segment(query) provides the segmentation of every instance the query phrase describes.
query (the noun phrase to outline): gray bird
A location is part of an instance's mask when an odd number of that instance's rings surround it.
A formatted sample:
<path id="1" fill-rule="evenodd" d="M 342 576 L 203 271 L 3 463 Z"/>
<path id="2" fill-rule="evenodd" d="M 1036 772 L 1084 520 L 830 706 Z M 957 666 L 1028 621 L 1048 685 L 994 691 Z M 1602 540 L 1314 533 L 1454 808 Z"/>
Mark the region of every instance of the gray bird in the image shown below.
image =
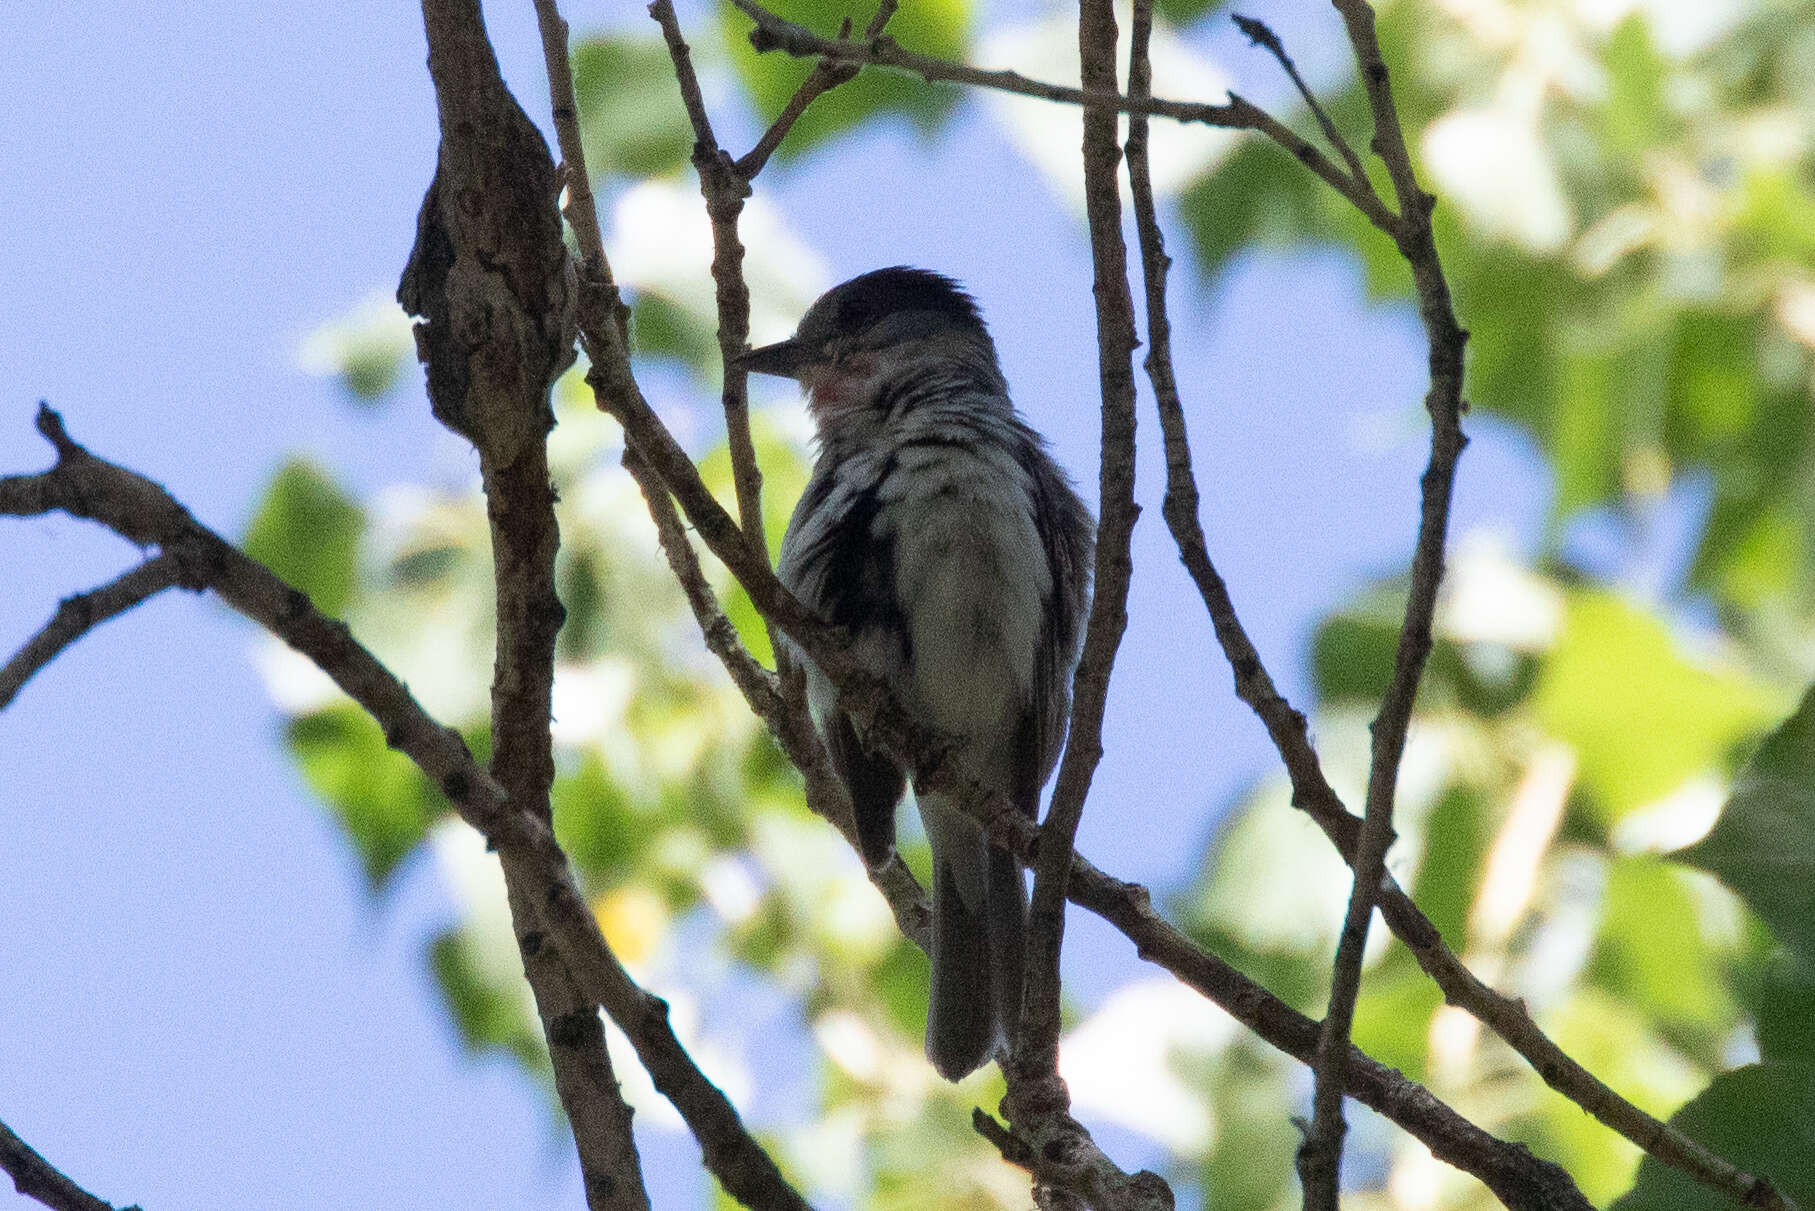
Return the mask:
<path id="1" fill-rule="evenodd" d="M 1094 523 L 1066 477 L 1013 407 L 987 330 L 972 299 L 949 277 L 895 266 L 865 274 L 835 288 L 811 305 L 792 338 L 745 353 L 741 366 L 801 382 L 818 430 L 818 458 L 781 547 L 778 575 L 798 598 L 852 635 L 854 655 L 925 725 L 959 741 L 964 767 L 1032 817 L 1064 741 L 1092 562 Z M 1003 1047 L 1020 1011 L 1026 891 L 1019 862 L 987 842 L 982 826 L 956 803 L 928 793 L 915 796 L 932 850 L 933 941 L 926 1053 L 944 1078 L 960 1080 Z M 809 706 L 835 771 L 851 793 L 863 857 L 874 867 L 886 861 L 894 846 L 894 814 L 907 774 L 885 754 L 865 750 L 826 676 L 790 645 L 805 670 Z"/>

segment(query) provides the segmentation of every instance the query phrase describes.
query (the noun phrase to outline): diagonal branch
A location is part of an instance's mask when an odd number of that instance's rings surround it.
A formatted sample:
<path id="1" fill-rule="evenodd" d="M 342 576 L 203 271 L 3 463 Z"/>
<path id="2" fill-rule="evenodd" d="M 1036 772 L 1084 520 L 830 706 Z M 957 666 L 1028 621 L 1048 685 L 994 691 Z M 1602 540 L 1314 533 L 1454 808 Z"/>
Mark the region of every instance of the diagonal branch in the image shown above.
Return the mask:
<path id="1" fill-rule="evenodd" d="M 801 84 L 749 153 L 735 162 L 738 173 L 748 180 L 757 175 L 797 121 L 818 97 L 855 77 L 859 69 L 856 64 L 822 60 Z M 898 0 L 881 0 L 864 33 L 865 40 L 873 40 L 881 33 L 898 8 Z M 850 38 L 851 21 L 847 17 L 842 23 L 838 37 L 841 41 Z"/>
<path id="2" fill-rule="evenodd" d="M 380 723 L 389 745 L 406 754 L 445 793 L 458 812 L 498 849 L 517 848 L 533 868 L 548 911 L 543 922 L 572 965 L 575 980 L 626 1030 L 642 1061 L 701 1141 L 709 1167 L 734 1196 L 751 1207 L 804 1207 L 780 1179 L 741 1126 L 730 1103 L 700 1074 L 667 1025 L 665 1004 L 632 984 L 604 942 L 550 830 L 532 815 L 511 810 L 495 780 L 475 763 L 458 733 L 433 721 L 392 673 L 350 636 L 344 624 L 324 617 L 299 593 L 205 527 L 151 480 L 95 457 L 69 439 L 55 413 L 42 409 L 38 428 L 58 447 L 59 464 L 47 473 L 0 478 L 0 515 L 30 516 L 58 510 L 99 522 L 129 540 L 173 554 L 193 580 L 312 660 Z M 1080 857 L 1075 857 L 1067 894 L 1126 934 L 1141 954 L 1217 1002 L 1272 1045 L 1304 1059 L 1314 1046 L 1316 1025 L 1183 936 L 1152 909 L 1146 889 L 1109 878 Z M 1355 1095 L 1407 1129 L 1442 1159 L 1482 1178 L 1509 1207 L 1539 1211 L 1586 1211 L 1564 1171 L 1476 1128 L 1424 1090 L 1379 1064 L 1358 1057 L 1349 1075 Z M 1011 810 L 991 838 L 1026 859 L 1038 845 L 1038 827 Z M 924 940 L 925 906 L 919 905 L 917 935 Z"/>
<path id="3" fill-rule="evenodd" d="M 1373 225 L 1390 236 L 1397 230 L 1397 219 L 1379 199 L 1365 175 L 1357 178 L 1263 110 L 1232 92 L 1224 105 L 1122 95 L 1110 88 L 1074 87 L 1033 79 L 1014 71 L 981 69 L 904 49 L 887 35 L 872 35 L 860 40 L 826 37 L 778 16 L 753 0 L 731 1 L 757 24 L 748 37 L 757 52 L 778 50 L 796 57 L 813 57 L 824 63 L 877 67 L 916 75 L 929 82 L 945 82 L 990 89 L 1061 103 L 1233 129 L 1251 129 L 1266 135 L 1361 210 Z"/>
<path id="4" fill-rule="evenodd" d="M 69 438 L 56 412 L 41 406 L 36 426 L 59 453 L 55 467 L 41 474 L 0 477 L 0 516 L 32 516 L 58 511 L 97 522 L 140 546 L 155 546 L 178 561 L 187 582 L 213 591 L 227 604 L 311 660 L 380 724 L 388 746 L 406 754 L 501 855 L 509 853 L 534 882 L 530 893 L 541 906 L 542 929 L 524 934 L 522 944 L 533 959 L 544 942 L 553 941 L 583 995 L 604 1009 L 625 1032 L 659 1091 L 668 1097 L 700 1143 L 707 1166 L 731 1195 L 750 1208 L 803 1211 L 807 1206 L 744 1127 L 731 1102 L 702 1074 L 668 1024 L 666 1003 L 635 985 L 609 949 L 548 823 L 511 805 L 498 781 L 477 765 L 460 734 L 430 718 L 403 683 L 352 636 L 344 623 L 321 615 L 307 597 L 198 521 L 154 481 L 95 456 Z"/>
<path id="5" fill-rule="evenodd" d="M 883 725 L 871 730 L 876 741 L 888 746 L 889 720 L 876 691 L 842 659 L 842 636 L 803 611 L 766 568 L 741 559 L 739 527 L 706 492 L 689 460 L 644 402 L 630 371 L 622 310 L 593 223 L 590 241 L 585 226 L 575 224 L 581 254 L 581 329 L 594 360 L 590 380 L 604 407 L 623 422 L 632 448 L 647 451 L 645 473 L 654 473 L 655 492 L 647 475 L 638 475 L 662 530 L 656 500 L 672 516 L 665 492 L 673 491 L 702 537 L 745 586 L 765 618 L 779 624 L 822 661 L 863 717 Z M 1314 817 L 1351 861 L 1360 822 L 1345 809 L 1324 778 L 1306 737 L 1304 718 L 1279 696 L 1237 618 L 1221 581 L 1209 561 L 1196 520 L 1195 487 L 1187 498 L 1174 490 L 1180 480 L 1176 463 L 1182 455 L 1183 484 L 1190 485 L 1189 456 L 1179 412 L 1176 438 L 1162 406 L 1169 462 L 1168 519 L 1178 533 L 1178 518 L 1187 518 L 1196 541 L 1181 544 L 1183 557 L 1204 594 L 1236 673 L 1237 692 L 1261 715 L 1293 774 L 1295 802 Z M 1554 1063 L 1538 1044 L 1562 1055 L 1538 1030 L 1517 1002 L 1497 995 L 1466 970 L 1404 893 L 1392 886 L 1384 907 L 1390 923 L 1453 1002 L 1464 1006 L 1515 1042 L 1535 1035 L 1536 1042 L 1520 1047 L 1549 1081 L 1608 1121 L 1631 1113 L 1647 1122 L 1619 1129 L 1653 1139 L 1658 1131 L 1677 1134 L 1637 1111 L 1570 1061 Z M 1231 100 L 1238 124 L 1260 129 L 1355 202 L 1379 228 L 1397 232 L 1397 218 L 1384 210 L 1369 187 L 1351 179 L 1283 126 L 1237 97 Z M 680 569 L 691 560 L 701 593 L 688 593 L 709 642 L 728 666 L 752 661 L 725 624 L 720 643 L 713 644 L 718 613 L 690 552 L 676 556 L 686 541 L 676 518 L 666 548 L 685 586 L 689 579 Z M 824 760 L 810 729 L 795 720 L 795 745 L 788 743 L 787 720 L 764 709 L 750 685 L 745 694 L 808 778 L 809 801 L 838 799 L 837 793 L 815 794 L 811 753 Z M 911 937 L 924 928 L 925 911 L 911 878 L 904 871 L 884 892 Z M 937 738 L 918 734 L 909 724 L 892 738 L 899 745 L 904 734 L 922 743 L 915 764 L 926 770 L 942 759 Z M 1132 98 L 1112 98 L 1115 109 L 1163 113 Z M 761 24 L 780 21 L 754 5 L 742 4 Z M 841 811 L 815 806 L 842 829 Z M 555 110 L 559 126 L 564 109 L 557 94 Z M 978 814 L 990 817 L 990 804 L 982 803 Z M 810 32 L 779 22 L 811 40 Z"/>
<path id="6" fill-rule="evenodd" d="M 1313 115 L 1326 139 L 1338 151 L 1354 180 L 1372 183 L 1359 157 L 1337 128 L 1313 92 L 1301 76 L 1277 35 L 1262 21 L 1239 14 L 1231 14 L 1232 19 L 1251 43 L 1270 52 L 1286 73 Z"/>
<path id="7" fill-rule="evenodd" d="M 144 562 L 106 584 L 62 600 L 50 620 L 0 668 L 0 710 L 4 710 L 33 675 L 94 627 L 130 610 L 152 596 L 181 583 L 181 570 L 173 559 L 160 555 Z"/>
<path id="8" fill-rule="evenodd" d="M 57 1211 L 115 1211 L 113 1205 L 89 1193 L 48 1162 L 4 1123 L 0 1121 L 0 1168 L 12 1178 L 17 1192 Z M 122 1211 L 141 1211 L 133 1206 Z"/>

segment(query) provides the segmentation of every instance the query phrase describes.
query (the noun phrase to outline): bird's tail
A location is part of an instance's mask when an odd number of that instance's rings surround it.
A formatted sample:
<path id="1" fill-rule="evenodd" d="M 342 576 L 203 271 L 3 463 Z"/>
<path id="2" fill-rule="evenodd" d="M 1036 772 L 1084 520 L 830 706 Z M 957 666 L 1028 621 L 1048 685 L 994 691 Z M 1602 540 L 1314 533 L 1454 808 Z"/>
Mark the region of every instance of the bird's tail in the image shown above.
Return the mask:
<path id="1" fill-rule="evenodd" d="M 1019 865 L 1011 856 L 988 845 L 980 823 L 929 795 L 920 804 L 933 855 L 933 920 L 931 993 L 925 1051 L 937 1070 L 948 1080 L 957 1081 L 984 1064 L 1005 1040 L 1020 1007 L 1026 903 L 1026 892 Z"/>

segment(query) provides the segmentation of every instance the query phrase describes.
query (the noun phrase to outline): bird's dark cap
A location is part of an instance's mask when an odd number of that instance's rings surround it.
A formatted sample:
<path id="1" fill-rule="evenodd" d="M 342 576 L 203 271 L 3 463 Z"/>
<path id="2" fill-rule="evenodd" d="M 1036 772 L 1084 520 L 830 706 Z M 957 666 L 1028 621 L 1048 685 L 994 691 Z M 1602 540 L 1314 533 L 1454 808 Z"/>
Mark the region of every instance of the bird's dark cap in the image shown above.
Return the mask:
<path id="1" fill-rule="evenodd" d="M 747 371 L 793 377 L 805 366 L 812 363 L 826 344 L 836 338 L 855 336 L 885 317 L 910 312 L 928 313 L 975 330 L 988 338 L 976 301 L 954 280 L 937 272 L 905 266 L 894 266 L 865 273 L 826 292 L 809 308 L 793 338 L 747 351 L 737 361 Z"/>

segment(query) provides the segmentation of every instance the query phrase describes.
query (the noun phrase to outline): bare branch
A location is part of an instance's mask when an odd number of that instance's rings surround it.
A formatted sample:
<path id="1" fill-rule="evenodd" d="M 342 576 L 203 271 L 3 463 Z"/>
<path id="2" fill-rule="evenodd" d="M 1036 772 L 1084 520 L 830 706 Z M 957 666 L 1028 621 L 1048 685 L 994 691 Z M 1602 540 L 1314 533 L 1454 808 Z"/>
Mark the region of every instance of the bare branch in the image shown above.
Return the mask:
<path id="1" fill-rule="evenodd" d="M 603 394 L 610 380 L 595 363 L 594 380 L 608 409 L 621 418 L 638 449 L 653 450 L 663 461 L 663 483 L 673 491 L 709 548 L 733 569 L 760 610 L 811 653 L 845 690 L 842 700 L 855 718 L 868 721 L 868 737 L 976 809 L 990 823 L 992 840 L 1026 859 L 1035 851 L 1037 829 L 1005 804 L 994 804 L 973 784 L 957 786 L 941 741 L 912 726 L 850 663 L 837 631 L 805 613 L 762 565 L 752 564 L 731 520 L 698 479 L 697 472 L 639 395 L 614 398 Z M 1079 858 L 1075 859 L 1067 893 L 1072 900 L 1108 919 L 1135 942 L 1140 953 L 1213 998 L 1270 1043 L 1307 1060 L 1315 1046 L 1316 1026 L 1192 943 L 1149 909 L 1144 890 L 1106 878 Z M 1399 1085 L 1368 1085 L 1351 1070 L 1360 1097 L 1417 1136 L 1438 1156 L 1479 1177 L 1514 1208 L 1587 1208 L 1563 1171 L 1475 1128 L 1421 1089 L 1408 1101 Z M 1388 1075 L 1391 1070 L 1375 1065 L 1372 1071 Z"/>
<path id="2" fill-rule="evenodd" d="M 1312 113 L 1326 139 L 1338 152 L 1355 180 L 1368 183 L 1371 191 L 1371 180 L 1356 153 L 1334 124 L 1312 91 L 1303 79 L 1275 33 L 1263 21 L 1233 13 L 1231 18 L 1253 45 L 1261 46 L 1272 54 L 1287 74 Z"/>
<path id="3" fill-rule="evenodd" d="M 735 161 L 734 167 L 739 176 L 749 181 L 760 172 L 799 119 L 818 97 L 855 77 L 859 69 L 854 65 L 820 61 L 791 96 L 781 112 L 746 155 Z M 838 34 L 841 39 L 848 38 L 850 26 L 848 17 Z"/>
<path id="4" fill-rule="evenodd" d="M 739 520 L 747 541 L 757 558 L 768 559 L 761 505 L 762 478 L 750 430 L 747 387 L 749 374 L 736 360 L 748 345 L 750 301 L 741 266 L 745 252 L 737 226 L 751 186 L 716 139 L 687 47 L 670 0 L 654 0 L 647 11 L 661 26 L 696 140 L 692 157 L 711 226 L 714 250 L 711 271 L 715 286 L 722 381 L 721 401 L 725 416 Z"/>
<path id="5" fill-rule="evenodd" d="M 1096 317 L 1101 408 L 1100 509 L 1092 603 L 1073 689 L 1069 736 L 1041 836 L 1027 927 L 1022 1012 L 1005 1072 L 1010 1090 L 1003 1106 L 1015 1131 L 1042 1162 L 1035 1172 L 1037 1182 L 1071 1191 L 1095 1207 L 1172 1207 L 1172 1194 L 1165 1182 L 1153 1173 L 1126 1174 L 1105 1157 L 1069 1113 L 1069 1093 L 1057 1069 L 1060 1028 L 1060 968 L 1067 895 L 1075 838 L 1094 771 L 1102 756 L 1101 728 L 1115 656 L 1127 622 L 1126 601 L 1132 570 L 1129 545 L 1139 509 L 1135 502 L 1134 326 L 1120 218 L 1118 115 L 1113 109 L 1087 108 L 1083 115 L 1083 162 Z M 1115 93 L 1117 31 L 1112 0 L 1083 0 L 1079 18 L 1080 79 L 1086 92 Z"/>
<path id="6" fill-rule="evenodd" d="M 1405 1129 L 1439 1159 L 1481 1180 L 1507 1207 L 1519 1211 L 1588 1211 L 1591 1207 L 1562 1166 L 1534 1157 L 1523 1145 L 1500 1140 L 1464 1118 L 1432 1094 L 1393 1069 L 1352 1048 L 1346 1075 L 1350 1094 Z M 1318 1024 L 1280 1001 L 1243 974 L 1193 942 L 1153 910 L 1148 889 L 1110 877 L 1079 857 L 1075 862 L 1069 887 L 1073 901 L 1109 922 L 1132 941 L 1141 957 L 1168 971 L 1217 1004 L 1270 1045 L 1307 1063 L 1314 1057 L 1319 1031 Z M 1024 837 L 1031 844 L 1035 832 L 1029 824 Z"/>
<path id="7" fill-rule="evenodd" d="M 180 582 L 180 569 L 173 559 L 161 555 L 148 560 L 101 587 L 63 599 L 49 621 L 0 669 L 0 710 L 5 709 L 32 676 L 92 628 L 134 608 L 147 599 Z"/>
<path id="8" fill-rule="evenodd" d="M 957 83 L 1062 103 L 1166 118 L 1180 122 L 1259 131 L 1287 150 L 1293 157 L 1359 208 L 1374 226 L 1390 235 L 1397 231 L 1397 218 L 1381 203 L 1365 176 L 1357 179 L 1267 113 L 1233 92 L 1224 105 L 1124 96 L 1111 89 L 1076 88 L 1032 79 L 1014 71 L 981 69 L 906 50 L 885 34 L 858 40 L 824 37 L 774 14 L 753 0 L 732 0 L 737 7 L 756 22 L 749 41 L 760 52 L 779 50 L 796 57 L 813 57 L 829 63 L 879 67 L 919 76 L 929 82 Z"/>
<path id="9" fill-rule="evenodd" d="M 48 1162 L 5 1124 L 0 1121 L 0 1168 L 12 1178 L 17 1192 L 57 1211 L 115 1211 L 113 1205 L 87 1192 Z M 141 1211 L 133 1206 L 122 1211 Z"/>
<path id="10" fill-rule="evenodd" d="M 1353 864 L 1354 881 L 1332 971 L 1332 986 L 1315 1065 L 1314 1113 L 1297 1161 L 1308 1211 L 1336 1211 L 1343 1130 L 1341 1104 L 1349 1037 L 1367 932 L 1385 873 L 1385 855 L 1393 837 L 1392 818 L 1398 772 L 1417 692 L 1428 655 L 1457 464 L 1465 442 L 1461 428 L 1464 346 L 1468 336 L 1457 323 L 1429 221 L 1434 200 L 1419 188 L 1394 105 L 1374 29 L 1372 9 L 1362 0 L 1338 0 L 1374 114 L 1373 150 L 1384 160 L 1400 208 L 1399 250 L 1411 268 L 1428 341 L 1431 380 L 1425 403 L 1433 421 L 1430 461 L 1422 480 L 1422 503 L 1407 609 L 1397 648 L 1394 673 L 1372 728 L 1372 753 L 1363 823 Z"/>
<path id="11" fill-rule="evenodd" d="M 553 0 L 534 0 L 550 91 L 553 117 L 562 158 L 561 169 L 566 198 L 563 213 L 581 249 L 602 247 L 596 207 L 586 169 L 568 47 L 569 27 Z"/>
<path id="12" fill-rule="evenodd" d="M 620 306 L 599 246 L 580 233 L 582 264 L 581 325 L 595 362 L 591 380 L 605 409 L 619 417 L 633 446 L 649 451 L 662 486 L 676 493 L 697 531 L 751 593 L 761 613 L 797 638 L 847 690 L 858 717 L 871 720 L 873 741 L 910 756 L 910 763 L 926 770 L 943 761 L 940 743 L 891 715 L 878 691 L 841 660 L 842 635 L 801 610 L 768 571 L 738 557 L 739 528 L 701 485 L 690 461 L 649 409 L 630 374 Z M 1162 427 L 1168 435 L 1168 523 L 1187 518 L 1195 540 L 1181 543 L 1182 556 L 1204 595 L 1235 672 L 1237 691 L 1263 719 L 1293 774 L 1294 802 L 1311 814 L 1352 862 L 1361 821 L 1347 811 L 1324 778 L 1306 737 L 1304 717 L 1279 695 L 1229 603 L 1226 589 L 1209 560 L 1196 519 L 1196 493 L 1175 492 L 1181 455 L 1184 482 L 1189 484 L 1189 461 L 1180 412 L 1176 443 L 1163 406 Z M 1564 1056 L 1533 1024 L 1516 1001 L 1499 996 L 1468 972 L 1402 890 L 1390 885 L 1383 906 L 1389 921 L 1452 1002 L 1464 1006 L 1519 1047 L 1553 1085 L 1632 1138 L 1673 1140 L 1678 1151 L 1703 1151 L 1665 1125 L 1641 1113 Z M 1362 185 L 1270 117 L 1236 96 L 1228 107 L 1181 107 L 1111 97 L 1112 108 L 1189 120 L 1215 120 L 1196 110 L 1226 110 L 1234 119 L 1224 124 L 1260 129 L 1361 208 L 1375 226 L 1396 234 L 1398 220 Z M 906 870 L 886 894 L 911 937 L 924 928 L 926 911 Z M 740 4 L 764 27 L 796 31 L 808 40 L 803 54 L 823 53 L 815 36 L 750 4 Z M 764 715 L 793 759 L 817 745 L 791 747 L 785 739 L 785 719 Z M 934 71 L 927 78 L 946 78 L 997 87 L 997 83 Z M 1460 1167 L 1487 1175 L 1494 1167 L 1462 1158 Z M 1041 97 L 1047 86 L 1029 82 L 1016 90 Z M 992 818 L 991 803 L 972 800 L 981 816 Z M 1080 89 L 1056 100 L 1085 103 Z M 832 50 L 829 56 L 857 62 L 860 56 Z M 709 636 L 715 628 L 709 612 L 701 618 Z M 919 60 L 897 66 L 923 74 Z M 749 658 L 720 651 L 721 659 L 740 662 Z M 843 827 L 838 810 L 819 810 Z M 1506 1172 L 1528 1173 L 1516 1163 L 1500 1167 Z M 817 799 L 808 763 L 809 800 Z M 1432 1145 L 1439 1156 L 1456 1155 Z M 1149 942 L 1135 939 L 1149 955 Z M 991 835 L 1007 844 L 1000 829 Z"/>
<path id="13" fill-rule="evenodd" d="M 409 757 L 501 855 L 508 851 L 530 876 L 544 927 L 520 939 L 533 958 L 542 944 L 552 940 L 585 998 L 604 1009 L 628 1036 L 659 1091 L 669 1098 L 699 1141 L 708 1166 L 728 1192 L 749 1208 L 801 1210 L 807 1206 L 743 1126 L 733 1106 L 700 1072 L 667 1023 L 666 1005 L 631 981 L 607 945 L 548 823 L 509 804 L 500 783 L 475 763 L 459 733 L 432 720 L 393 673 L 352 637 L 344 623 L 322 616 L 304 595 L 194 519 L 188 511 L 151 480 L 94 456 L 68 437 L 57 414 L 41 407 L 37 426 L 59 453 L 57 465 L 42 474 L 0 477 L 0 515 L 30 516 L 59 511 L 98 522 L 136 544 L 158 547 L 178 560 L 185 576 L 307 657 L 379 723 L 388 745 Z"/>
<path id="14" fill-rule="evenodd" d="M 546 824 L 509 808 L 495 780 L 475 764 L 458 734 L 428 718 L 403 685 L 336 622 L 317 613 L 305 597 L 198 523 L 156 483 L 93 456 L 68 438 L 55 414 L 43 409 L 38 427 L 59 448 L 59 466 L 43 474 L 0 478 L 0 515 L 28 516 L 59 510 L 100 522 L 129 540 L 175 553 L 198 582 L 309 658 L 379 722 L 389 743 L 413 759 L 496 848 L 521 847 L 534 863 L 548 909 L 543 921 L 568 958 L 579 985 L 624 1027 L 641 1059 L 702 1141 L 714 1173 L 746 1206 L 799 1206 L 760 1176 L 763 1155 L 738 1124 L 735 1110 L 697 1071 L 667 1025 L 665 1005 L 632 984 L 609 951 Z M 1067 892 L 1073 901 L 1105 918 L 1134 942 L 1140 953 L 1220 1004 L 1266 1041 L 1303 1059 L 1314 1046 L 1317 1026 L 1197 946 L 1152 911 L 1145 889 L 1112 879 L 1076 857 Z M 1349 1070 L 1354 1093 L 1427 1144 L 1438 1157 L 1479 1176 L 1512 1208 L 1587 1208 L 1561 1170 L 1475 1128 L 1417 1086 L 1372 1061 L 1358 1060 Z M 992 832 L 992 839 L 1026 860 L 1037 845 L 1038 827 L 1011 811 Z M 913 935 L 924 941 L 926 910 L 921 904 Z M 884 871 L 885 878 L 907 880 L 905 872 Z"/>
<path id="15" fill-rule="evenodd" d="M 496 653 L 492 697 L 493 774 L 516 811 L 548 827 L 554 767 L 550 722 L 554 648 L 564 612 L 554 589 L 554 561 L 559 542 L 546 454 L 552 384 L 573 358 L 570 292 L 557 203 L 557 172 L 540 135 L 503 83 L 476 0 L 423 0 L 423 12 L 441 129 L 437 169 L 421 210 L 417 242 L 399 289 L 399 301 L 420 320 L 415 330 L 435 415 L 471 441 L 478 451 L 494 555 Z M 616 1081 L 596 1003 L 578 987 L 559 945 L 545 940 L 536 860 L 515 846 L 499 849 L 515 937 L 534 998 L 561 1103 L 572 1128 L 588 1205 L 594 1211 L 646 1211 L 649 1205 L 631 1126 L 631 1114 Z"/>

